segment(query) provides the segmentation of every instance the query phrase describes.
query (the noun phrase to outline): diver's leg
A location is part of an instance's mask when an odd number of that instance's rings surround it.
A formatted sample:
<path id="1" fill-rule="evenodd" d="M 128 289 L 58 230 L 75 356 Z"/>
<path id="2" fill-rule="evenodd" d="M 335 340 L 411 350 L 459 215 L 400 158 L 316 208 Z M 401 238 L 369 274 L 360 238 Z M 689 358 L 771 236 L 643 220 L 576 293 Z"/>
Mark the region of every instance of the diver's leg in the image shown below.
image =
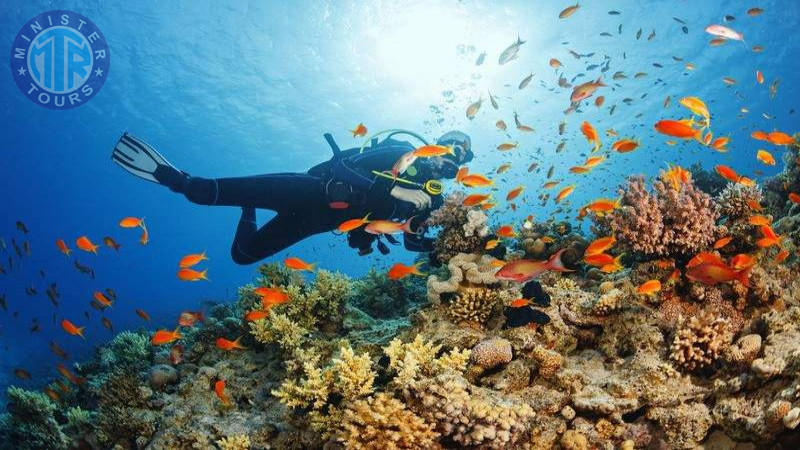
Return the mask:
<path id="1" fill-rule="evenodd" d="M 273 255 L 310 236 L 320 233 L 330 231 L 336 227 L 327 215 L 316 214 L 312 211 L 304 212 L 284 212 L 280 213 L 256 231 L 255 212 L 254 208 L 243 208 L 236 235 L 231 250 L 232 259 L 238 264 L 251 264 Z"/>
<path id="2" fill-rule="evenodd" d="M 323 183 L 321 179 L 307 174 L 295 173 L 279 173 L 245 177 L 210 179 L 195 177 L 190 177 L 182 191 L 191 202 L 207 205 L 253 207 L 279 211 L 303 208 L 325 207 Z"/>

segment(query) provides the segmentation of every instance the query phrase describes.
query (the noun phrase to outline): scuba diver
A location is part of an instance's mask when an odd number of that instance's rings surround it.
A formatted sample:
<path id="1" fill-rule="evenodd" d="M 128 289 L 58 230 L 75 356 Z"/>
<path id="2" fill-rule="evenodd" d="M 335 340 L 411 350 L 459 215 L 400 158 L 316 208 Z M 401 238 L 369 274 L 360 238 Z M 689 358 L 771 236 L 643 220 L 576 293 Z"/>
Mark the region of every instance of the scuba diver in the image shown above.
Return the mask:
<path id="1" fill-rule="evenodd" d="M 439 180 L 455 178 L 459 166 L 473 159 L 470 137 L 459 131 L 444 133 L 435 144 L 452 147 L 452 154 L 426 158 L 418 158 L 400 175 L 390 175 L 390 170 L 402 156 L 415 149 L 410 142 L 393 139 L 398 134 L 409 135 L 427 145 L 426 139 L 412 132 L 401 130 L 388 130 L 371 136 L 361 147 L 341 151 L 330 134 L 323 135 L 333 151 L 333 159 L 310 168 L 306 173 L 279 173 L 242 177 L 214 179 L 195 177 L 176 168 L 151 146 L 127 132 L 122 135 L 112 153 L 113 161 L 132 174 L 182 194 L 191 202 L 203 205 L 242 207 L 242 211 L 231 250 L 232 260 L 238 264 L 251 264 L 275 254 L 312 235 L 335 230 L 344 221 L 361 218 L 409 221 L 409 226 L 404 228 L 404 247 L 410 251 L 429 252 L 433 249 L 433 239 L 424 236 L 427 228 L 424 224 L 430 213 L 442 204 L 442 186 Z M 348 244 L 362 256 L 371 253 L 373 242 L 384 256 L 390 250 L 381 238 L 396 246 L 400 243 L 390 234 L 370 234 L 363 226 L 348 232 Z M 256 208 L 273 210 L 278 214 L 259 228 L 256 221 Z M 382 134 L 388 135 L 381 142 L 376 137 Z"/>

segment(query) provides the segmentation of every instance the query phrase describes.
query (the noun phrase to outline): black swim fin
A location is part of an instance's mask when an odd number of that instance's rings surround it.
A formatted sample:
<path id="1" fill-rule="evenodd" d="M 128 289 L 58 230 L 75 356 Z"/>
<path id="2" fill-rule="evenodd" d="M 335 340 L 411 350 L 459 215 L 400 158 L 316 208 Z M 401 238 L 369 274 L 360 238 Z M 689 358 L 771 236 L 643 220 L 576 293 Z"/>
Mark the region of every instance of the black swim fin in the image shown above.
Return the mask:
<path id="1" fill-rule="evenodd" d="M 145 142 L 129 133 L 125 132 L 116 144 L 112 153 L 112 160 L 121 167 L 130 173 L 145 180 L 164 185 L 175 191 L 180 191 L 188 175 L 175 167 L 154 148 Z"/>

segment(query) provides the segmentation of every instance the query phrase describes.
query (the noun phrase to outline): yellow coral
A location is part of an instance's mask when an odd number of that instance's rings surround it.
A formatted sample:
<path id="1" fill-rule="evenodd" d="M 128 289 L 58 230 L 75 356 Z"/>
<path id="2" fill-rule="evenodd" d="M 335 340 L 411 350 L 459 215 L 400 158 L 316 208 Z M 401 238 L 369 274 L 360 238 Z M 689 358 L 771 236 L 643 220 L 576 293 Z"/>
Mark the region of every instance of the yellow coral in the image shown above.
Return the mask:
<path id="1" fill-rule="evenodd" d="M 491 315 L 496 305 L 498 305 L 500 298 L 497 292 L 492 289 L 481 287 L 467 287 L 460 290 L 448 306 L 447 313 L 454 322 L 472 322 L 484 325 Z"/>
<path id="2" fill-rule="evenodd" d="M 396 372 L 395 383 L 403 387 L 407 386 L 421 376 L 431 376 L 446 370 L 454 370 L 462 373 L 466 368 L 471 353 L 469 349 L 460 350 L 456 348 L 438 358 L 436 356 L 441 347 L 426 341 L 418 334 L 414 341 L 409 343 L 403 343 L 398 339 L 392 340 L 388 346 L 384 348 L 384 353 L 390 358 L 389 369 Z"/>
<path id="3" fill-rule="evenodd" d="M 292 408 L 301 408 L 309 406 L 315 409 L 322 408 L 326 403 L 333 383 L 335 374 L 330 371 L 324 371 L 310 362 L 304 363 L 304 370 L 305 378 L 298 380 L 286 380 L 279 389 L 272 391 L 272 394 L 276 396 L 285 406 Z"/>
<path id="4" fill-rule="evenodd" d="M 379 392 L 376 396 L 354 402 L 344 412 L 337 438 L 347 449 L 368 449 L 383 450 L 406 449 L 435 449 L 440 447 L 437 441 L 439 434 L 433 430 L 433 426 L 406 408 L 404 404 L 387 394 Z"/>
<path id="5" fill-rule="evenodd" d="M 232 436 L 226 437 L 216 441 L 217 444 L 221 450 L 249 450 L 251 443 L 250 438 L 246 435 L 236 435 Z"/>
<path id="6" fill-rule="evenodd" d="M 729 321 L 720 317 L 716 317 L 712 312 L 705 312 L 686 321 L 682 316 L 679 320 L 679 325 L 672 344 L 670 357 L 676 364 L 686 370 L 691 371 L 705 367 L 714 362 L 728 346 L 732 338 Z"/>
<path id="7" fill-rule="evenodd" d="M 277 343 L 286 351 L 292 353 L 299 347 L 302 342 L 304 336 L 308 334 L 308 330 L 302 327 L 285 315 L 277 313 L 271 313 L 265 320 L 261 320 L 250 322 L 251 333 L 257 341 L 263 344 Z"/>
<path id="8" fill-rule="evenodd" d="M 563 356 L 557 352 L 545 348 L 541 346 L 537 346 L 533 352 L 533 356 L 539 364 L 539 374 L 544 378 L 550 378 L 556 374 L 563 364 Z"/>
<path id="9" fill-rule="evenodd" d="M 339 358 L 334 359 L 332 364 L 331 371 L 336 374 L 336 379 L 335 383 L 339 392 L 346 398 L 355 398 L 372 393 L 374 379 L 376 375 L 371 368 L 371 360 L 368 353 L 364 353 L 360 355 L 355 355 L 354 351 L 348 345 L 341 349 Z"/>

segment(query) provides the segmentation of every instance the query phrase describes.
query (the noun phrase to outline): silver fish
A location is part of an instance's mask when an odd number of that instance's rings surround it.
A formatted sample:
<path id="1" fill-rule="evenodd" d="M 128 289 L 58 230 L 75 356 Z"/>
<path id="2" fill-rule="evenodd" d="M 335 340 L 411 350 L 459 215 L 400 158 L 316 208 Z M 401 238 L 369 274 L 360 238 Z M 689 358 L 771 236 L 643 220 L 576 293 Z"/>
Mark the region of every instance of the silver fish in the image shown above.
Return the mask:
<path id="1" fill-rule="evenodd" d="M 475 65 L 478 66 L 482 65 L 484 61 L 486 56 L 486 52 L 482 52 L 478 57 L 475 62 Z"/>
<path id="2" fill-rule="evenodd" d="M 520 83 L 518 87 L 519 90 L 521 90 L 525 88 L 530 82 L 532 80 L 533 74 L 532 72 L 531 74 L 524 78 Z"/>
<path id="3" fill-rule="evenodd" d="M 517 58 L 520 47 L 527 41 L 522 41 L 518 35 L 517 41 L 509 46 L 503 51 L 499 57 L 498 62 L 501 66 L 502 65 L 512 60 Z"/>
<path id="4" fill-rule="evenodd" d="M 490 102 L 493 107 L 493 108 L 497 110 L 499 107 L 497 102 L 494 96 L 489 91 L 489 96 Z"/>

